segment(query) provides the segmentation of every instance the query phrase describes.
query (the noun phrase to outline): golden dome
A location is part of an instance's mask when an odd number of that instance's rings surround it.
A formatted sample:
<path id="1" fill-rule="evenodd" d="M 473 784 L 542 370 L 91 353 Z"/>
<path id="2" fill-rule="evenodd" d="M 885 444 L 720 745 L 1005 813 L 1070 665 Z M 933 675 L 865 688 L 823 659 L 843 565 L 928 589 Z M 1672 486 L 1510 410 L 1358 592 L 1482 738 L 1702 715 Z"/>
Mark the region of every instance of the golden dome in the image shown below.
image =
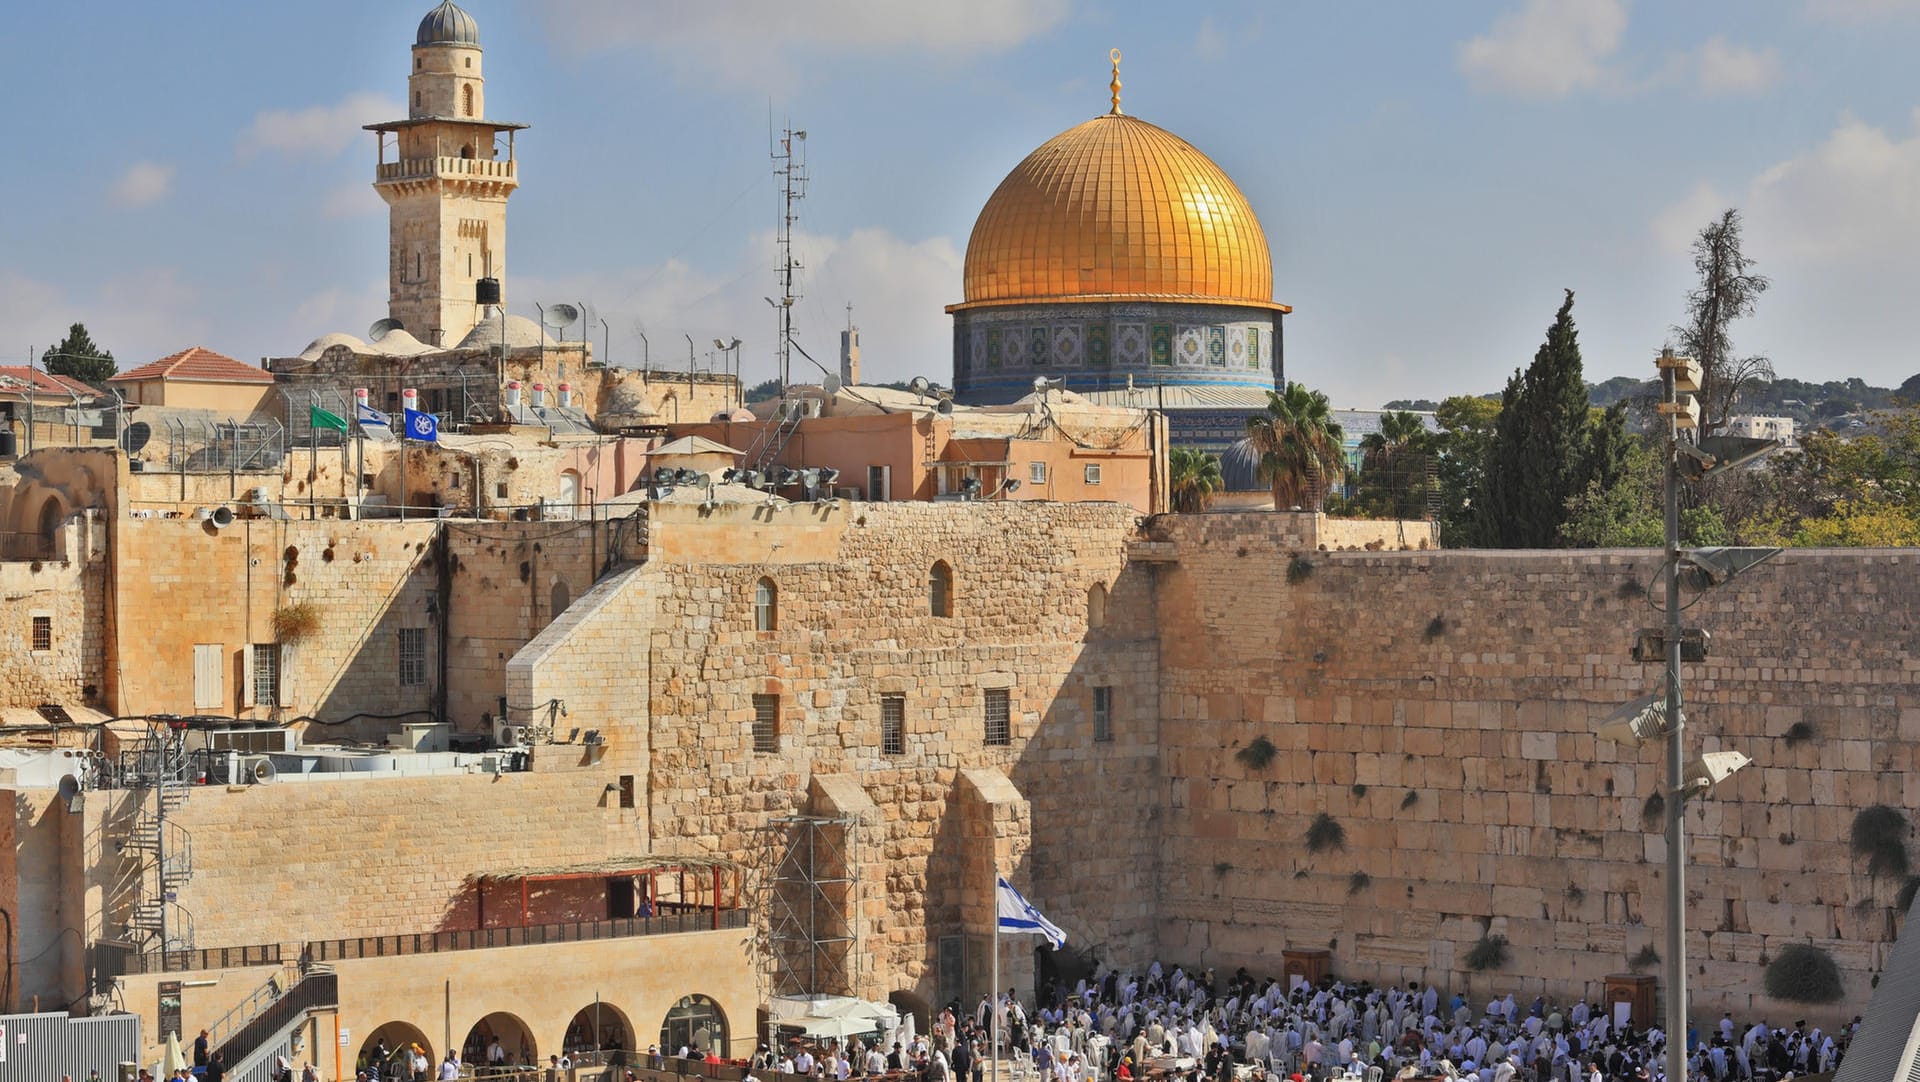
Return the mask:
<path id="1" fill-rule="evenodd" d="M 1242 192 L 1215 163 L 1181 138 L 1148 122 L 1119 113 L 1117 109 L 1056 135 L 1029 155 L 1000 184 L 980 214 L 970 238 L 964 264 L 964 303 L 953 308 L 1035 301 L 1192 300 L 1245 304 L 1286 311 L 1272 300 L 1272 263 L 1262 228 Z"/>

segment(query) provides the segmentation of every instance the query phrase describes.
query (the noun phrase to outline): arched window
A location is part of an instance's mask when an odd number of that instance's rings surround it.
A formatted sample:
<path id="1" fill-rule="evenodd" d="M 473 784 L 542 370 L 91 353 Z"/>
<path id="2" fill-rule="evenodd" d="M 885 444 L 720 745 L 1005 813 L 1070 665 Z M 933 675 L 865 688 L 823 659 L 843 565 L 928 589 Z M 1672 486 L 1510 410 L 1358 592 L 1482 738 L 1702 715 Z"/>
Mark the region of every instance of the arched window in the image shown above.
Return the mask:
<path id="1" fill-rule="evenodd" d="M 572 470 L 565 470 L 560 476 L 560 481 L 558 501 L 562 506 L 571 507 L 578 506 L 580 499 L 581 480 L 579 472 Z"/>
<path id="2" fill-rule="evenodd" d="M 1097 629 L 1103 627 L 1106 621 L 1107 591 L 1103 584 L 1095 583 L 1088 589 L 1087 610 L 1087 622 L 1089 629 Z"/>
<path id="3" fill-rule="evenodd" d="M 950 566 L 944 561 L 937 561 L 931 568 L 929 579 L 929 600 L 931 614 L 936 617 L 952 617 L 953 586 L 953 578 Z"/>
<path id="4" fill-rule="evenodd" d="M 660 1033 L 661 1053 L 671 1056 L 683 1047 L 693 1050 L 710 1049 L 724 1055 L 730 1050 L 726 1017 L 714 1000 L 704 995 L 694 994 L 683 997 L 671 1008 L 663 1021 Z"/>
<path id="5" fill-rule="evenodd" d="M 462 86 L 462 93 L 463 115 L 468 116 L 474 115 L 474 91 L 471 84 Z"/>
<path id="6" fill-rule="evenodd" d="M 773 631 L 777 629 L 778 615 L 777 587 L 770 578 L 762 578 L 756 583 L 754 595 L 754 613 L 755 627 L 757 631 Z"/>
<path id="7" fill-rule="evenodd" d="M 471 144 L 466 144 L 462 146 L 460 156 L 461 158 L 471 160 L 474 156 L 474 152 Z"/>
<path id="8" fill-rule="evenodd" d="M 549 618 L 556 618 L 567 609 L 570 603 L 570 591 L 565 581 L 555 581 L 552 586 L 550 593 L 550 607 Z"/>

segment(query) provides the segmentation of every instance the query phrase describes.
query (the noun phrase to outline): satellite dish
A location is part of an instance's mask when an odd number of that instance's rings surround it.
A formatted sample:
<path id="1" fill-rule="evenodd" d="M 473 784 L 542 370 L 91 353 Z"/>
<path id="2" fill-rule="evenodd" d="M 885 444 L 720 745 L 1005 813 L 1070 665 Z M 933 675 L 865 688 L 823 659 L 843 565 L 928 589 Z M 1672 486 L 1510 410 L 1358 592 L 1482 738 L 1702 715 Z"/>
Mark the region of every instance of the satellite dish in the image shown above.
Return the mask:
<path id="1" fill-rule="evenodd" d="M 135 454 L 142 450 L 151 439 L 151 426 L 145 422 L 136 421 L 129 425 L 121 435 L 120 441 L 121 449 L 130 455 Z"/>
<path id="2" fill-rule="evenodd" d="M 390 317 L 377 320 L 369 326 L 368 335 L 370 341 L 378 342 L 389 333 L 398 330 L 404 330 L 404 324 L 400 319 Z"/>
<path id="3" fill-rule="evenodd" d="M 822 388 L 828 394 L 835 394 L 842 386 L 840 378 L 835 374 L 829 373 L 822 376 Z"/>
<path id="4" fill-rule="evenodd" d="M 542 321 L 550 329 L 559 330 L 570 326 L 579 320 L 581 316 L 580 309 L 574 305 L 562 302 L 548 307 L 543 311 Z"/>

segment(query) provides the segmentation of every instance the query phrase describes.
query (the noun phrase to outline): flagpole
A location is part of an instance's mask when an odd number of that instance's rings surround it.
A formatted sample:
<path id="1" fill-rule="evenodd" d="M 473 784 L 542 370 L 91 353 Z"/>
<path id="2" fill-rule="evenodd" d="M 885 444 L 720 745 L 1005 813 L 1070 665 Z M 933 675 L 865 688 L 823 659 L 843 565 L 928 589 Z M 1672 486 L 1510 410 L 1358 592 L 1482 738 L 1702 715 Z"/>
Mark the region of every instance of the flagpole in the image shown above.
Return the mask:
<path id="1" fill-rule="evenodd" d="M 1000 951 L 999 889 L 996 863 L 994 870 L 995 881 L 993 888 L 994 908 L 992 926 L 992 948 L 990 970 L 990 1050 L 992 1069 L 992 1082 L 999 1082 L 999 1052 L 1001 1017 L 998 993 Z"/>

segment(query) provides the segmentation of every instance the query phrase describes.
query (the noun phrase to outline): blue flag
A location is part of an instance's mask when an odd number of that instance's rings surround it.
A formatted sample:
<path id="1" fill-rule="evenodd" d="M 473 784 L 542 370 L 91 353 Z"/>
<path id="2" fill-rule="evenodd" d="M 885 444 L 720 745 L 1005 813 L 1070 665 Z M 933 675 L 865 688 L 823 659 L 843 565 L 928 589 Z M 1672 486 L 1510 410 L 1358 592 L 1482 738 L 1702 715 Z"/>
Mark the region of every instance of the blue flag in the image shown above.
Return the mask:
<path id="1" fill-rule="evenodd" d="M 1055 950 L 1060 949 L 1066 941 L 1065 933 L 1045 917 L 1022 896 L 1002 877 L 997 877 L 996 892 L 997 927 L 1004 932 L 1040 934 L 1049 940 Z"/>
<path id="2" fill-rule="evenodd" d="M 432 442 L 437 440 L 437 420 L 434 415 L 426 412 L 407 408 L 404 412 L 404 438 Z"/>

